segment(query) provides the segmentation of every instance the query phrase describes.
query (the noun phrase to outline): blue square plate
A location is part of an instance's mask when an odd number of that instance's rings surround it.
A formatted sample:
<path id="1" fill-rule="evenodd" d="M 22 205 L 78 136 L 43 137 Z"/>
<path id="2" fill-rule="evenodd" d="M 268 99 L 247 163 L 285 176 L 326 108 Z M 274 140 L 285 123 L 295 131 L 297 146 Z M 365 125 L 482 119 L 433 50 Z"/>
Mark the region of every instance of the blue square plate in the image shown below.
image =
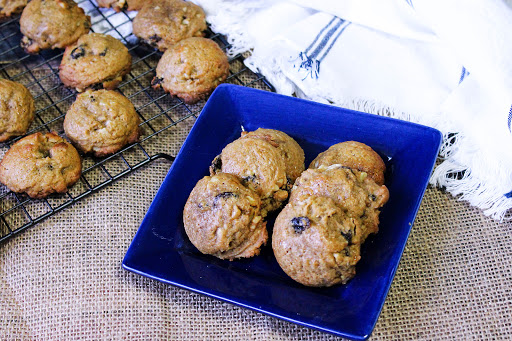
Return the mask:
<path id="1" fill-rule="evenodd" d="M 151 205 L 123 260 L 123 267 L 138 274 L 305 326 L 360 341 L 368 338 L 374 327 L 395 273 L 437 156 L 441 141 L 441 133 L 435 129 L 394 119 L 367 114 L 258 90 L 232 85 L 221 85 L 214 92 L 203 109 Z M 250 259 L 225 261 L 201 254 L 189 241 L 184 231 L 182 220 L 183 207 L 196 182 L 207 174 L 210 163 L 226 145 L 240 136 L 243 126 L 248 132 L 261 127 L 282 130 L 292 137 L 305 149 L 306 165 L 319 153 L 338 142 L 352 140 L 365 143 L 381 154 L 387 165 L 386 183 L 390 192 L 390 199 L 381 212 L 380 231 L 363 245 L 361 261 L 357 264 L 357 274 L 348 284 L 327 288 L 309 288 L 294 282 L 281 270 L 273 255 L 270 240 L 259 255 Z M 273 221 L 268 222 L 270 235 Z"/>

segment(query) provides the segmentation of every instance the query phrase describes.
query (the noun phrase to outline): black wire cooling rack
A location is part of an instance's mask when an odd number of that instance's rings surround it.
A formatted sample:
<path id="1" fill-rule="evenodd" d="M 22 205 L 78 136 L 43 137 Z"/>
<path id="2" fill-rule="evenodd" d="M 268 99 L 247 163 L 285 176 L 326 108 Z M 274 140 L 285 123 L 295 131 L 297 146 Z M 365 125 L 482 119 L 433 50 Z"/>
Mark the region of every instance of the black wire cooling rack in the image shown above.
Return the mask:
<path id="1" fill-rule="evenodd" d="M 7 240 L 78 201 L 157 159 L 174 160 L 175 155 L 161 153 L 170 140 L 175 146 L 173 153 L 176 154 L 204 105 L 205 100 L 191 106 L 159 90 L 152 89 L 150 83 L 155 74 L 155 69 L 161 53 L 137 41 L 131 32 L 131 21 L 136 12 L 121 12 L 117 13 L 112 10 L 99 9 L 95 1 L 81 0 L 77 3 L 92 17 L 92 31 L 111 35 L 125 43 L 133 57 L 132 71 L 126 76 L 117 90 L 131 100 L 142 120 L 141 127 L 142 134 L 140 141 L 106 158 L 99 158 L 83 155 L 83 173 L 79 181 L 66 194 L 54 195 L 42 200 L 32 199 L 26 195 L 12 192 L 0 183 L 0 242 Z M 29 89 L 34 97 L 36 106 L 36 118 L 26 135 L 36 132 L 53 131 L 64 137 L 62 125 L 66 111 L 75 99 L 77 92 L 63 86 L 58 76 L 58 70 L 63 50 L 44 51 L 34 56 L 26 54 L 20 47 L 21 36 L 18 16 L 0 23 L 0 77 L 22 83 Z M 274 91 L 273 87 L 260 75 L 252 72 L 243 64 L 244 56 L 238 55 L 230 59 L 230 75 L 225 82 Z M 230 47 L 225 38 L 208 30 L 206 36 L 216 42 L 225 50 Z M 3 156 L 10 146 L 22 136 L 0 145 L 0 155 Z"/>

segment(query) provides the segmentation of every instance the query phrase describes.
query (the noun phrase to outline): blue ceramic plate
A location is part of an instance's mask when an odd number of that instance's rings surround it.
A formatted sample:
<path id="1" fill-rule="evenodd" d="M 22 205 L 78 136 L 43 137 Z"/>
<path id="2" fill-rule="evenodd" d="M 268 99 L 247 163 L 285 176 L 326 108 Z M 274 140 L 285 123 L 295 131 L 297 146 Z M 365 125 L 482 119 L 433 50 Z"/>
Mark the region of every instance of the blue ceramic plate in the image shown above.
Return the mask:
<path id="1" fill-rule="evenodd" d="M 399 262 L 437 156 L 441 140 L 440 132 L 431 128 L 398 120 L 358 112 L 267 92 L 233 85 L 220 85 L 207 102 L 151 205 L 123 260 L 124 269 L 167 283 L 308 327 L 345 337 L 360 340 L 368 338 L 374 328 Z M 305 149 L 306 165 L 319 153 L 336 143 L 348 140 L 363 142 L 375 149 L 387 163 L 386 183 L 390 192 L 390 199 L 381 212 L 380 231 L 363 245 L 361 261 L 357 264 L 357 274 L 348 284 L 327 288 L 309 288 L 294 282 L 280 268 L 272 253 L 271 242 L 267 242 L 260 255 L 251 259 L 224 261 L 200 253 L 188 240 L 182 222 L 182 211 L 189 194 L 199 179 L 208 174 L 209 165 L 225 146 L 240 136 L 242 126 L 249 131 L 262 127 L 282 130 L 292 137 Z M 272 229 L 273 221 L 269 220 L 268 227 Z"/>

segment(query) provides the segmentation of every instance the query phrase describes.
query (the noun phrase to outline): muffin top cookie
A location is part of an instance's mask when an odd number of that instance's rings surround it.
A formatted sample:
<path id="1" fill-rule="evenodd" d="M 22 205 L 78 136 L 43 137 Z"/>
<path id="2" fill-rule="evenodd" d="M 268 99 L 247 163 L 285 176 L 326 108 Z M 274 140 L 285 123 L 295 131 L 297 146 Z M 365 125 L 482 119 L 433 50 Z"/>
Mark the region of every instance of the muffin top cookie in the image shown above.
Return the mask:
<path id="1" fill-rule="evenodd" d="M 116 39 L 111 36 L 97 33 L 93 33 L 81 36 L 75 44 L 66 47 L 59 69 L 59 76 L 63 83 L 67 86 L 75 88 L 80 92 L 88 88 L 93 87 L 101 86 L 106 89 L 115 89 L 121 81 L 123 76 L 130 72 L 132 58 L 126 46 Z"/>
<path id="2" fill-rule="evenodd" d="M 98 5 L 99 7 L 108 8 L 112 8 L 117 12 L 121 11 L 121 10 L 125 9 L 129 11 L 136 11 L 141 9 L 144 4 L 148 0 L 97 0 Z"/>
<path id="3" fill-rule="evenodd" d="M 210 254 L 222 259 L 246 258 L 259 254 L 261 246 L 267 241 L 268 235 L 265 223 L 261 215 L 261 202 L 257 194 L 242 185 L 236 176 L 224 173 L 220 173 L 211 177 L 207 176 L 200 180 L 193 189 L 186 203 L 183 213 L 185 230 L 192 244 L 202 253 Z"/>
<path id="4" fill-rule="evenodd" d="M 338 164 L 361 171 L 366 172 L 370 177 L 374 179 L 377 184 L 382 185 L 384 184 L 384 174 L 386 167 L 381 157 L 370 147 L 362 143 L 354 141 L 346 141 L 332 146 L 327 150 L 317 156 L 311 163 L 309 168 L 317 168 L 322 165 L 327 166 Z"/>
<path id="5" fill-rule="evenodd" d="M 76 149 L 64 139 L 53 133 L 35 133 L 24 138 L 18 141 L 8 150 L 0 164 L 0 181 L 4 184 L 11 190 L 15 192 L 24 192 L 33 198 L 43 198 L 53 193 L 63 193 L 78 180 L 81 174 L 81 159 Z"/>
<path id="6" fill-rule="evenodd" d="M 63 48 L 76 42 L 80 36 L 87 34 L 89 32 L 91 25 L 90 17 L 85 15 L 84 10 L 77 5 L 73 0 L 32 0 L 24 9 L 20 19 L 20 28 L 23 35 L 21 45 L 27 53 L 37 53 L 43 49 L 48 49 Z"/>
<path id="7" fill-rule="evenodd" d="M 219 46 L 213 40 L 197 37 L 185 39 L 172 46 L 164 53 L 157 66 L 156 71 L 156 76 L 153 80 L 152 84 L 154 88 L 162 87 L 166 91 L 173 95 L 177 96 L 187 103 L 192 104 L 204 98 L 208 95 L 221 83 L 226 79 L 229 73 L 229 65 L 228 58 Z"/>
<path id="8" fill-rule="evenodd" d="M 133 21 L 133 33 L 138 37 L 148 44 L 159 49 L 160 51 L 164 51 L 183 39 L 191 37 L 202 37 L 206 27 L 205 14 L 202 8 L 188 1 L 176 0 L 153 0 L 146 3 L 137 14 Z"/>
<path id="9" fill-rule="evenodd" d="M 332 199 L 327 197 L 308 196 L 287 204 L 277 217 L 274 225 L 272 239 L 272 247 L 277 261 L 284 272 L 296 281 L 308 286 L 325 287 L 340 283 L 345 283 L 355 275 L 355 266 L 360 258 L 360 244 L 352 242 L 351 234 L 356 228 L 357 223 L 338 207 Z"/>
<path id="10" fill-rule="evenodd" d="M 139 129 L 140 119 L 136 112 L 134 107 L 130 100 L 116 91 L 108 90 L 103 90 L 93 91 L 90 90 L 78 95 L 76 100 L 69 109 L 65 117 L 64 124 L 64 129 L 67 137 L 81 150 L 86 153 L 92 153 L 98 157 L 104 156 L 116 152 L 126 145 L 137 141 L 139 136 Z"/>
<path id="11" fill-rule="evenodd" d="M 0 79 L 0 142 L 3 142 L 14 136 L 19 136 L 25 134 L 34 118 L 34 112 L 35 110 L 33 97 L 26 87 L 19 83 L 4 79 Z"/>
<path id="12" fill-rule="evenodd" d="M 219 156 L 215 158 L 210 169 L 211 175 L 221 172 L 233 174 L 242 179 L 242 183 L 257 193 L 262 200 L 263 204 L 262 209 L 264 218 L 268 212 L 273 211 L 281 207 L 288 197 L 288 192 L 291 187 L 286 178 L 286 168 L 285 163 L 279 151 L 266 141 L 258 139 L 247 138 L 245 139 L 238 139 L 229 144 L 224 148 Z"/>
<path id="13" fill-rule="evenodd" d="M 362 172 L 339 165 L 334 165 L 329 167 L 321 166 L 317 169 L 308 169 L 297 179 L 293 187 L 290 197 L 290 201 L 296 201 L 303 197 L 312 196 L 320 196 L 332 198 L 336 204 L 352 218 L 359 221 L 362 230 L 355 233 L 352 237 L 356 243 L 362 243 L 369 234 L 378 232 L 379 216 L 380 213 L 379 208 L 383 206 L 389 199 L 389 192 L 386 186 L 380 186 L 376 184 L 374 180 L 368 177 L 366 173 Z"/>
<path id="14" fill-rule="evenodd" d="M 29 0 L 0 0 L 0 20 L 2 20 L 16 14 L 20 13 L 27 4 Z"/>
<path id="15" fill-rule="evenodd" d="M 292 184 L 296 179 L 303 172 L 305 167 L 304 162 L 305 157 L 303 150 L 296 141 L 284 132 L 272 129 L 257 128 L 257 130 L 249 132 L 242 132 L 242 138 L 256 138 L 266 141 L 279 150 L 285 161 L 287 177 L 289 178 Z"/>

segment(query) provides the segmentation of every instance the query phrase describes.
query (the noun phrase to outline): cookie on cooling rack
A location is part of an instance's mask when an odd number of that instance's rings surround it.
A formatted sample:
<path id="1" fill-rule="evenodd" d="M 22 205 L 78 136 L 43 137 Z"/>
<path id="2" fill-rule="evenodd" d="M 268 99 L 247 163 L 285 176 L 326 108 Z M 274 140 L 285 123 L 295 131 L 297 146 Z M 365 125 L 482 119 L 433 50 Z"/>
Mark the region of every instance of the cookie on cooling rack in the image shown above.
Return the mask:
<path id="1" fill-rule="evenodd" d="M 20 30 L 24 36 L 21 41 L 21 45 L 27 53 L 35 54 L 44 49 L 50 49 L 63 48 L 76 42 L 79 38 L 89 32 L 91 25 L 91 21 L 89 16 L 85 15 L 84 10 L 77 5 L 73 0 L 31 0 L 23 11 L 20 20 Z"/>
<path id="2" fill-rule="evenodd" d="M 328 167 L 322 166 L 316 169 L 309 169 L 303 172 L 301 176 L 296 180 L 290 195 L 290 202 L 301 201 L 304 197 L 317 196 L 326 197 L 330 198 L 355 221 L 357 221 L 361 229 L 356 231 L 351 237 L 354 243 L 363 243 L 369 234 L 377 233 L 378 229 L 380 209 L 389 199 L 389 192 L 386 186 L 378 184 L 365 173 L 337 164 Z"/>
<path id="3" fill-rule="evenodd" d="M 161 87 L 172 95 L 177 96 L 182 99 L 185 103 L 192 104 L 207 97 L 216 87 L 226 79 L 229 73 L 229 64 L 227 56 L 217 44 L 212 40 L 200 37 L 193 37 L 182 40 L 171 47 L 164 53 L 157 66 L 156 71 L 156 76 L 152 82 L 153 87 L 157 88 Z"/>
<path id="4" fill-rule="evenodd" d="M 339 164 L 361 171 L 366 172 L 370 177 L 374 179 L 377 184 L 382 185 L 384 184 L 384 175 L 386 168 L 385 164 L 380 156 L 370 147 L 366 144 L 354 141 L 347 141 L 333 145 L 327 150 L 319 154 L 311 163 L 309 168 L 317 168 L 323 165 L 328 166 L 335 164 Z"/>
<path id="5" fill-rule="evenodd" d="M 25 134 L 27 131 L 34 118 L 34 113 L 35 109 L 34 104 L 34 100 L 30 92 L 26 87 L 19 83 L 4 79 L 0 79 L 0 142 L 3 142 L 14 136 L 19 136 Z"/>
<path id="6" fill-rule="evenodd" d="M 0 163 L 0 181 L 12 191 L 20 193 L 24 192 L 33 198 L 43 198 L 53 193 L 63 193 L 78 180 L 81 174 L 81 159 L 76 149 L 67 141 L 54 133 L 42 133 L 38 132 L 23 138 L 11 146 Z"/>
<path id="7" fill-rule="evenodd" d="M 210 254 L 222 259 L 246 258 L 259 254 L 261 246 L 266 243 L 268 235 L 261 211 L 261 201 L 255 192 L 243 186 L 236 176 L 224 173 L 205 177 L 198 182 L 192 191 L 185 205 L 183 215 L 185 231 L 193 245 L 204 254 Z"/>
<path id="8" fill-rule="evenodd" d="M 103 90 L 93 91 L 90 90 L 78 95 L 76 100 L 67 111 L 64 122 L 64 130 L 67 137 L 81 150 L 85 153 L 92 153 L 97 157 L 101 157 L 118 151 L 124 146 L 137 141 L 140 134 L 139 129 L 140 119 L 136 112 L 134 107 L 130 100 L 116 91 L 108 90 Z"/>
<path id="9" fill-rule="evenodd" d="M 303 149 L 300 146 L 296 141 L 284 132 L 272 129 L 258 128 L 257 130 L 249 132 L 242 132 L 242 138 L 254 138 L 261 139 L 269 143 L 280 151 L 285 161 L 287 177 L 292 184 L 296 179 L 303 172 L 305 167 L 304 162 L 305 158 Z"/>
<path id="10" fill-rule="evenodd" d="M 123 76 L 130 72 L 131 66 L 132 58 L 126 46 L 116 39 L 111 36 L 97 33 L 91 33 L 86 35 L 81 36 L 76 43 L 66 48 L 59 69 L 59 75 L 62 82 L 67 86 L 72 87 L 81 92 L 89 88 L 103 87 L 110 90 L 115 89 L 122 80 Z"/>
<path id="11" fill-rule="evenodd" d="M 0 20 L 11 17 L 13 15 L 20 13 L 27 4 L 29 0 L 0 0 Z"/>
<path id="12" fill-rule="evenodd" d="M 279 150 L 266 141 L 260 139 L 246 138 L 240 138 L 227 145 L 222 151 L 220 155 L 215 158 L 210 168 L 210 174 L 217 174 L 221 172 L 233 174 L 239 177 L 244 185 L 253 190 L 258 194 L 262 201 L 262 214 L 265 218 L 267 213 L 279 209 L 288 198 L 288 193 L 292 185 L 288 182 L 285 162 Z"/>
<path id="13" fill-rule="evenodd" d="M 205 13 L 202 8 L 188 1 L 176 0 L 153 0 L 144 5 L 137 14 L 133 21 L 133 33 L 146 43 L 162 51 L 166 50 L 176 43 L 186 38 L 203 36 L 206 29 Z"/>
<path id="14" fill-rule="evenodd" d="M 316 196 L 307 196 L 287 204 L 277 217 L 273 228 L 272 243 L 273 252 L 280 266 L 286 274 L 296 281 L 307 286 L 324 287 L 330 286 L 340 283 L 345 283 L 355 275 L 355 267 L 360 258 L 360 244 L 353 241 L 351 236 L 357 228 L 358 222 L 350 218 L 331 198 Z"/>
<path id="15" fill-rule="evenodd" d="M 99 7 L 108 8 L 112 8 L 117 12 L 119 12 L 125 9 L 129 11 L 137 11 L 141 9 L 145 2 L 148 2 L 145 0 L 97 0 L 98 5 Z"/>

